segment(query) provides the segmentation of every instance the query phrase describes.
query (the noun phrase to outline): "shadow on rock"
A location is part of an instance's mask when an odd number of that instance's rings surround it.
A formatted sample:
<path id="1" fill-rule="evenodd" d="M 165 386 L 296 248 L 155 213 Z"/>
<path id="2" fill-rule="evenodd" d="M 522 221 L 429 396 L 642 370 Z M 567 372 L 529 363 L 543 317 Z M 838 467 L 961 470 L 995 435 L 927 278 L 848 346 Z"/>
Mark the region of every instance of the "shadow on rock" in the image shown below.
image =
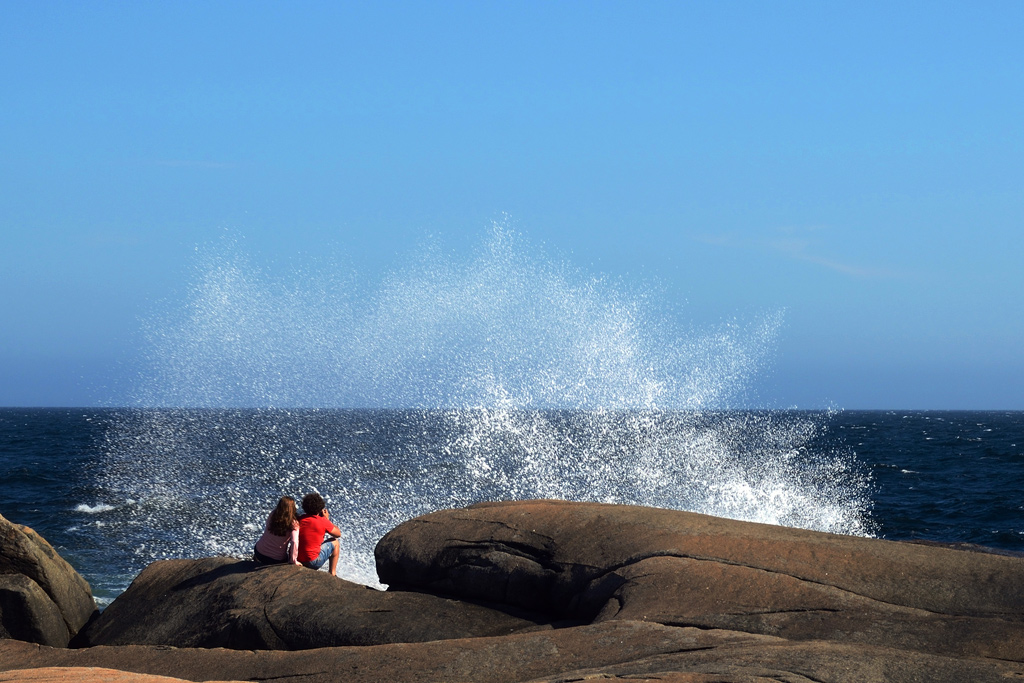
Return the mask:
<path id="1" fill-rule="evenodd" d="M 261 566 L 252 562 L 221 557 L 196 560 L 169 560 L 152 563 L 72 644 L 78 648 L 99 645 L 160 645 L 182 647 L 288 650 L 350 645 L 364 645 L 500 635 L 551 627 L 543 618 L 494 609 L 479 604 L 415 592 L 384 592 L 292 565 Z"/>

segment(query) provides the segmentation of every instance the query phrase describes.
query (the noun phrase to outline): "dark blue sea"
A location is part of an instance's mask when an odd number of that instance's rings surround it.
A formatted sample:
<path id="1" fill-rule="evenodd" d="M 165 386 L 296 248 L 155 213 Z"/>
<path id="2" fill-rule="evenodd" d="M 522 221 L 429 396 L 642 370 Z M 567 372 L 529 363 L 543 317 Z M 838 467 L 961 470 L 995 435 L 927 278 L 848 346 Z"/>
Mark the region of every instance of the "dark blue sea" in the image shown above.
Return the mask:
<path id="1" fill-rule="evenodd" d="M 347 539 L 340 574 L 373 586 L 372 547 L 381 534 L 402 520 L 429 510 L 468 504 L 478 500 L 543 497 L 645 504 L 706 512 L 735 518 L 891 539 L 977 544 L 1012 553 L 1024 552 L 1024 412 L 799 411 L 542 411 L 489 409 L 450 411 L 35 409 L 0 409 L 0 515 L 38 530 L 89 581 L 101 605 L 113 599 L 147 563 L 159 558 L 248 554 L 276 497 L 320 490 Z"/>

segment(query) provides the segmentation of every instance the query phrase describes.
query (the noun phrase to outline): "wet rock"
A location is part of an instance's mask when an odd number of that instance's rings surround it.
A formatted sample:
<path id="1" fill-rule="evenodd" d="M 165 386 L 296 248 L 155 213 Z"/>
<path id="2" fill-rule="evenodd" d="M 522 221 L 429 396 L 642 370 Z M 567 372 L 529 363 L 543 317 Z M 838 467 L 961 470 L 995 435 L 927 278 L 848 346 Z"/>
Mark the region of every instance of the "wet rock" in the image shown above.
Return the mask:
<path id="1" fill-rule="evenodd" d="M 991 657 L 1024 661 L 1024 559 L 748 523 L 671 510 L 555 501 L 484 504 L 430 514 L 402 524 L 383 538 L 375 550 L 380 580 L 398 588 L 413 588 L 458 597 L 506 602 L 545 612 L 553 618 L 576 618 L 601 621 L 619 619 L 654 621 L 670 625 L 728 629 L 795 639 L 835 639 L 946 655 Z"/>
<path id="2" fill-rule="evenodd" d="M 528 629 L 547 628 L 542 620 L 489 608 L 485 606 L 419 593 L 386 593 L 303 568 L 289 565 L 262 566 L 255 563 L 222 557 L 197 560 L 173 560 L 153 562 L 73 643 L 78 646 L 143 644 L 182 647 L 220 647 L 238 649 L 302 649 L 346 645 L 367 645 L 508 634 Z"/>
<path id="3" fill-rule="evenodd" d="M 0 516 L 0 576 L 23 576 L 32 581 L 53 604 L 59 613 L 66 629 L 62 644 L 66 644 L 98 611 L 88 583 L 53 548 L 46 540 L 29 527 L 15 524 Z M 47 606 L 39 593 L 21 580 L 6 578 L 5 583 L 4 629 L 9 635 L 12 631 L 8 624 L 13 610 L 24 609 L 33 623 L 26 631 L 14 626 L 14 631 L 22 633 L 36 633 L 41 642 L 57 637 L 59 631 L 52 623 L 52 609 Z"/>

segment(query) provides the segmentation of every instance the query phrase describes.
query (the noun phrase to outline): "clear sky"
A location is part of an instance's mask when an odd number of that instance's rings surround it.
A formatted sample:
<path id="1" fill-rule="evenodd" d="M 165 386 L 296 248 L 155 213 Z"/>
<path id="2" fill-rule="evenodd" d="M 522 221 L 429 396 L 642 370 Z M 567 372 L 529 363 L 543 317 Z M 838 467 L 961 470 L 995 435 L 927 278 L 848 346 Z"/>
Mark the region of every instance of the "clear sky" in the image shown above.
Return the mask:
<path id="1" fill-rule="evenodd" d="M 480 244 L 492 222 L 506 214 L 529 243 L 582 272 L 626 283 L 650 283 L 698 326 L 782 310 L 784 322 L 756 392 L 768 405 L 843 408 L 1024 409 L 1024 10 L 1021 2 L 262 2 L 1 2 L 0 14 L 0 406 L 116 404 L 139 346 L 139 322 L 182 291 L 196 250 L 229 229 L 268 267 L 325 251 L 343 254 L 367 280 L 379 279 L 429 234 L 454 254 Z"/>

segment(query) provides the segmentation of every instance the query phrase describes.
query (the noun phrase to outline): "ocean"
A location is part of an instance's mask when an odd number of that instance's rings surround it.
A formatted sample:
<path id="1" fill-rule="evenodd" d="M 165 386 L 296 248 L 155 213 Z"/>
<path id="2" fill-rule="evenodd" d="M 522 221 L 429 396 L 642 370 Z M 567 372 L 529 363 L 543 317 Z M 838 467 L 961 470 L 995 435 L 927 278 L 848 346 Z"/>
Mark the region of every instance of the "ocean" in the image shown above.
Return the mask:
<path id="1" fill-rule="evenodd" d="M 378 537 L 402 520 L 435 509 L 465 505 L 480 500 L 543 497 L 656 505 L 756 521 L 890 539 L 976 544 L 1011 553 L 1024 553 L 1024 412 L 811 411 L 465 410 L 190 409 L 0 408 L 0 515 L 38 530 L 89 581 L 101 606 L 110 603 L 148 563 L 161 558 L 249 554 L 276 497 L 317 490 L 326 497 L 332 518 L 345 533 L 341 576 L 377 586 L 371 550 Z"/>
<path id="2" fill-rule="evenodd" d="M 278 496 L 323 493 L 332 518 L 345 533 L 339 574 L 354 581 L 377 586 L 372 548 L 386 531 L 417 514 L 488 500 L 547 498 L 639 504 L 844 534 L 985 545 L 1009 552 L 1024 551 L 1024 413 L 869 412 L 729 409 L 759 405 L 759 378 L 770 365 L 784 320 L 783 310 L 697 326 L 656 286 L 588 274 L 533 248 L 509 227 L 497 224 L 468 258 L 455 259 L 428 245 L 377 283 L 362 280 L 351 268 L 317 258 L 283 271 L 245 253 L 236 239 L 196 248 L 196 264 L 181 293 L 142 318 L 138 358 L 117 372 L 131 378 L 128 394 L 99 399 L 129 409 L 0 409 L 0 515 L 38 530 L 88 579 L 100 604 L 108 604 L 149 562 L 164 558 L 249 554 Z"/>

